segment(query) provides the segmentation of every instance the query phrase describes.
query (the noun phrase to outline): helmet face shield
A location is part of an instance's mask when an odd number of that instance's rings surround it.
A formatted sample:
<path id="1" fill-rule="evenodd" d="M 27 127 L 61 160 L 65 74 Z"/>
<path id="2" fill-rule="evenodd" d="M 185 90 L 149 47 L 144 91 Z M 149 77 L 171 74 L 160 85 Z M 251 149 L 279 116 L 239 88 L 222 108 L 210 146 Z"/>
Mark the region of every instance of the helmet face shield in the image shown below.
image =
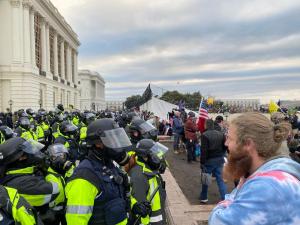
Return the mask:
<path id="1" fill-rule="evenodd" d="M 144 134 L 149 132 L 153 130 L 156 130 L 156 128 L 151 124 L 145 121 L 145 122 L 139 125 L 139 126 L 141 130 L 141 134 Z"/>
<path id="2" fill-rule="evenodd" d="M 10 138 L 14 137 L 15 134 L 12 129 L 6 126 L 2 126 L 1 125 L 0 130 L 3 134 L 4 135 L 6 140 Z"/>
<path id="3" fill-rule="evenodd" d="M 63 144 L 54 144 L 50 146 L 49 146 L 47 150 L 48 153 L 50 157 L 54 156 L 58 157 L 56 156 L 60 156 L 64 154 L 68 154 L 68 150 L 66 148 Z"/>
<path id="4" fill-rule="evenodd" d="M 132 145 L 124 129 L 122 128 L 117 128 L 115 129 L 104 131 L 100 137 L 101 140 L 105 147 L 112 149 L 121 149 L 130 147 Z"/>
<path id="5" fill-rule="evenodd" d="M 44 147 L 44 145 L 34 140 L 26 140 L 26 141 L 22 143 L 19 147 L 23 152 L 33 155 L 37 155 L 38 154 L 42 152 L 40 152 Z"/>
<path id="6" fill-rule="evenodd" d="M 156 142 L 155 146 L 154 144 L 153 147 L 149 150 L 152 152 L 156 155 L 161 159 L 163 158 L 163 157 L 169 149 L 164 145 L 163 145 L 160 143 Z"/>
<path id="7" fill-rule="evenodd" d="M 29 127 L 30 125 L 30 120 L 26 117 L 22 117 L 20 120 L 20 125 L 21 125 L 25 127 Z"/>

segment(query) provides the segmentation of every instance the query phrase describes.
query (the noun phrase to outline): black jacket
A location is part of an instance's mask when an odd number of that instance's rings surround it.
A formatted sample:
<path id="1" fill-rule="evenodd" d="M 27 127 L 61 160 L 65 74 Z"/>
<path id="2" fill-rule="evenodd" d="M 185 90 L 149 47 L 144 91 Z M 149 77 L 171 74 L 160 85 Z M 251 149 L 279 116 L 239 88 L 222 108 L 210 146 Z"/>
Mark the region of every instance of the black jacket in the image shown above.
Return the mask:
<path id="1" fill-rule="evenodd" d="M 202 134 L 201 139 L 201 164 L 204 164 L 210 159 L 216 158 L 224 156 L 226 151 L 225 140 L 225 136 L 222 132 L 215 130 L 207 130 Z"/>

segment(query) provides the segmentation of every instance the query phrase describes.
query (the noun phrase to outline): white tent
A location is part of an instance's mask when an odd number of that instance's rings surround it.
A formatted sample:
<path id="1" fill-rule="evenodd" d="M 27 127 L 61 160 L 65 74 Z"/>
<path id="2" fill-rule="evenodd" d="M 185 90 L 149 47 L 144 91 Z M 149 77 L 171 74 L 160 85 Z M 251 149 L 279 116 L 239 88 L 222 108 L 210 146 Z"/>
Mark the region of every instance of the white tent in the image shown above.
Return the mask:
<path id="1" fill-rule="evenodd" d="M 168 118 L 168 114 L 170 111 L 171 113 L 174 108 L 178 109 L 178 106 L 157 98 L 153 97 L 151 99 L 142 105 L 140 106 L 140 110 L 146 111 L 144 110 L 146 110 L 150 112 L 153 112 L 156 117 L 157 115 L 160 119 L 167 120 Z M 192 110 L 185 109 L 185 110 L 187 113 L 191 111 Z M 198 113 L 193 111 L 196 115 L 196 117 L 198 117 Z"/>

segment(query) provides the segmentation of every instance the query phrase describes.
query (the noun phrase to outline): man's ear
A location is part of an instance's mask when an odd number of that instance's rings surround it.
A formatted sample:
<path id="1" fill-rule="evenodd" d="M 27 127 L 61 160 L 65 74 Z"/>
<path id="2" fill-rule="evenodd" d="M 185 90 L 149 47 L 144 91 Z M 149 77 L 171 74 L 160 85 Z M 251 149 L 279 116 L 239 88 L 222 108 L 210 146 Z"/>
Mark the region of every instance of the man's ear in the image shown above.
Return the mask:
<path id="1" fill-rule="evenodd" d="M 254 150 L 256 149 L 256 147 L 254 141 L 250 138 L 248 138 L 245 142 L 244 146 L 246 150 L 250 153 Z"/>

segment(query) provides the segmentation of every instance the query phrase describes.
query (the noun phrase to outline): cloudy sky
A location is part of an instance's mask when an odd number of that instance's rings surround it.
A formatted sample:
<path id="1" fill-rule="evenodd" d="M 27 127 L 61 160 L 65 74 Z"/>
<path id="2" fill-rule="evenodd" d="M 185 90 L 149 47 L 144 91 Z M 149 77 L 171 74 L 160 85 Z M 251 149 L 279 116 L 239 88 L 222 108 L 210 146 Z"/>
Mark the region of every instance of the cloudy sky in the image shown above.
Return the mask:
<path id="1" fill-rule="evenodd" d="M 122 100 L 133 94 L 141 94 L 150 81 L 153 86 L 154 92 L 161 93 L 166 90 L 177 90 L 181 92 L 190 92 L 199 91 L 205 95 L 210 95 L 219 98 L 259 98 L 264 102 L 274 99 L 300 99 L 300 0 L 166 0 L 51 0 L 79 36 L 81 43 L 79 50 L 79 68 L 98 71 L 106 81 L 106 99 Z"/>

